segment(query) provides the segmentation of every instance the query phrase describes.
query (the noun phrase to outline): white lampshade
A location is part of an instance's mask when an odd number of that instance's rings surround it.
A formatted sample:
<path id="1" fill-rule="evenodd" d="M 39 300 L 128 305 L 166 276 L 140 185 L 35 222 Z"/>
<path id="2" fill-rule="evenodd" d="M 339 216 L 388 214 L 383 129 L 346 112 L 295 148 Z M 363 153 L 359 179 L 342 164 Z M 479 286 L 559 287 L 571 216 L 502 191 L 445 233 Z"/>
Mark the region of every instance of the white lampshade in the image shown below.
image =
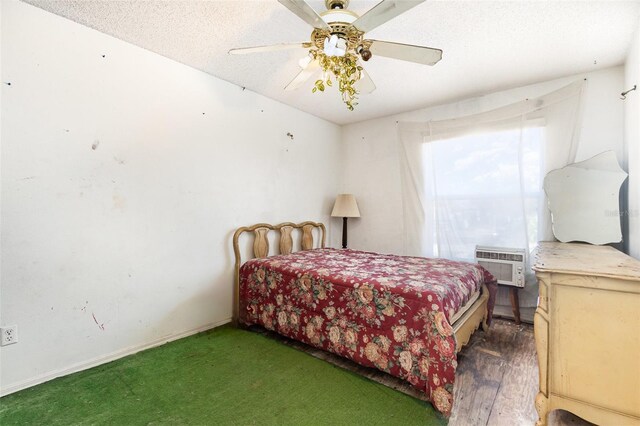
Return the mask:
<path id="1" fill-rule="evenodd" d="M 336 199 L 331 215 L 333 217 L 360 217 L 360 214 L 355 197 L 351 194 L 339 194 Z"/>

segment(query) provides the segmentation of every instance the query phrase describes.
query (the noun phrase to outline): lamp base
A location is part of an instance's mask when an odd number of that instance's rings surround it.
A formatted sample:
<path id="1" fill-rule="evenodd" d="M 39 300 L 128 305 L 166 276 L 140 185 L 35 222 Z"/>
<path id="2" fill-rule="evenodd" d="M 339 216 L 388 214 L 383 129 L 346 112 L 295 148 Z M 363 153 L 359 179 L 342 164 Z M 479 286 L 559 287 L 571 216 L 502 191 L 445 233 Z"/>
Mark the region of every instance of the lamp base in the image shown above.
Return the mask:
<path id="1" fill-rule="evenodd" d="M 347 222 L 348 218 L 343 216 L 342 240 L 342 248 L 345 249 L 347 248 Z"/>

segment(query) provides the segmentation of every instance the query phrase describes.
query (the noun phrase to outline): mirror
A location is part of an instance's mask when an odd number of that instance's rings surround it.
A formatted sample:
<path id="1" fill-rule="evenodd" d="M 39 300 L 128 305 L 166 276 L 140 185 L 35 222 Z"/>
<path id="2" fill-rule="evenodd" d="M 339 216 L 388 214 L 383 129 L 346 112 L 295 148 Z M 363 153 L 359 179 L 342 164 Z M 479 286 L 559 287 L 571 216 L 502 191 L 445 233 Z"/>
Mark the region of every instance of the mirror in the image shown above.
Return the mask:
<path id="1" fill-rule="evenodd" d="M 544 189 L 548 199 L 548 204 L 552 217 L 552 228 L 555 236 L 560 242 L 580 241 L 599 245 L 603 244 L 620 242 L 622 238 L 619 208 L 619 195 L 620 187 L 628 175 L 619 167 L 614 151 L 606 151 L 587 160 L 567 165 L 563 168 L 549 172 L 544 179 Z"/>

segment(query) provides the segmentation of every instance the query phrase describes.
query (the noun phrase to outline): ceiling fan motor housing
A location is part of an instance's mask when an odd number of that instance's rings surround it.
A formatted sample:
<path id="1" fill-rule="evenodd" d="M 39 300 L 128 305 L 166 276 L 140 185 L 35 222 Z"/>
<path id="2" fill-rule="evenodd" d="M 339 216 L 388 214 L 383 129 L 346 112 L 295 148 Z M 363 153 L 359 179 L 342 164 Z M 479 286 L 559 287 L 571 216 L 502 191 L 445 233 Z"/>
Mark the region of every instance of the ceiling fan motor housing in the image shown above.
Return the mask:
<path id="1" fill-rule="evenodd" d="M 348 51 L 353 51 L 362 41 L 363 32 L 351 25 L 359 16 L 346 8 L 348 4 L 348 0 L 324 0 L 328 10 L 320 15 L 323 20 L 329 27 L 328 29 L 315 28 L 311 35 L 312 42 L 317 48 L 321 50 L 325 39 L 334 35 L 344 40 Z"/>

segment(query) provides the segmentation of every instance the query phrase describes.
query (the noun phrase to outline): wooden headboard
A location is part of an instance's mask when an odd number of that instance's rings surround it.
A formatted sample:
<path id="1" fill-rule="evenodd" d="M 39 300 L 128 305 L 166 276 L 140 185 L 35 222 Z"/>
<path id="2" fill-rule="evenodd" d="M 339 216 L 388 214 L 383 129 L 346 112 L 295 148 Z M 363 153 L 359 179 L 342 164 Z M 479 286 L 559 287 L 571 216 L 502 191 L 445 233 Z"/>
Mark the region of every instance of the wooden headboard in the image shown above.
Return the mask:
<path id="1" fill-rule="evenodd" d="M 256 224 L 251 226 L 238 228 L 233 235 L 233 246 L 235 258 L 234 277 L 234 303 L 233 320 L 234 324 L 238 325 L 239 303 L 239 270 L 242 263 L 240 247 L 239 246 L 239 237 L 245 232 L 254 234 L 253 247 L 253 254 L 254 258 L 263 258 L 269 256 L 269 242 L 268 233 L 272 230 L 279 234 L 278 243 L 278 254 L 290 254 L 293 250 L 294 246 L 293 235 L 293 230 L 299 230 L 301 246 L 302 250 L 308 250 L 314 248 L 314 243 L 313 230 L 318 229 L 320 233 L 320 248 L 325 248 L 326 230 L 324 224 L 317 222 L 307 221 L 298 224 L 287 222 L 274 225 L 263 223 Z"/>

